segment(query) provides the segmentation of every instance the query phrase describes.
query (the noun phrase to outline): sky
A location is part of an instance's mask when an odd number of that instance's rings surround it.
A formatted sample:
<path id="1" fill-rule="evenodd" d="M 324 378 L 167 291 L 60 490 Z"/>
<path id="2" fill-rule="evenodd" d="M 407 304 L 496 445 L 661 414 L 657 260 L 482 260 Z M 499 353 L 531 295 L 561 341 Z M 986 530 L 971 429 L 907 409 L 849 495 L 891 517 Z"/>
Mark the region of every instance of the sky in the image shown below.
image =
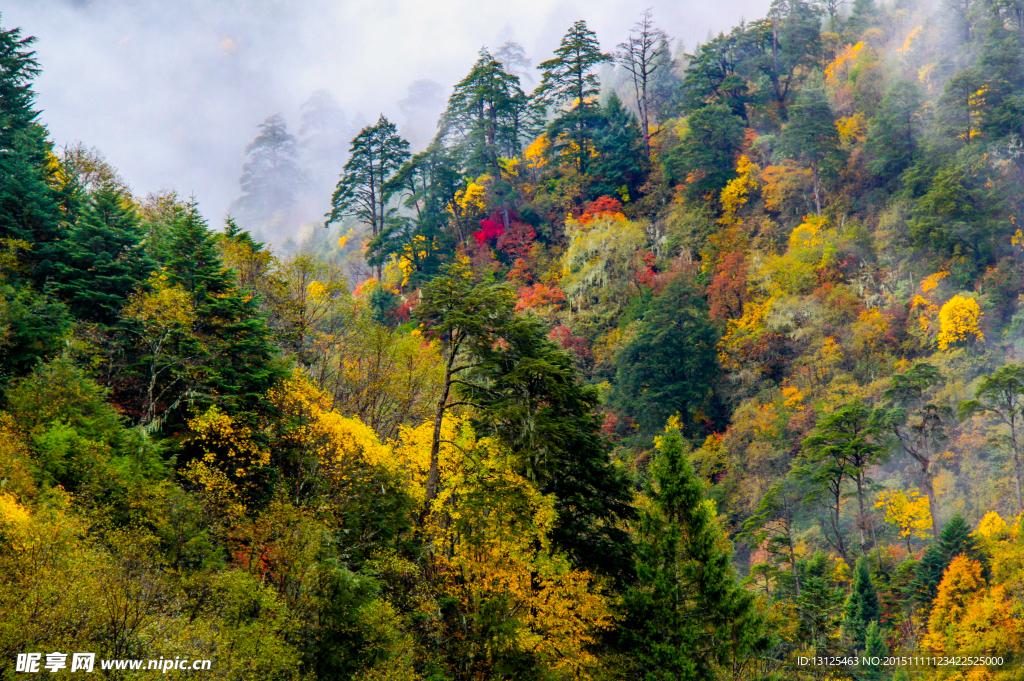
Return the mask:
<path id="1" fill-rule="evenodd" d="M 645 8 L 652 8 L 656 23 L 688 50 L 710 35 L 765 14 L 770 0 L 520 0 L 501 2 L 471 0 L 7 0 L 0 23 L 38 38 L 35 48 L 43 70 L 35 85 L 41 117 L 57 147 L 76 142 L 99 149 L 140 196 L 172 187 L 185 196 L 194 195 L 210 221 L 217 224 L 237 196 L 245 146 L 257 135 L 256 126 L 270 114 L 281 113 L 297 131 L 300 106 L 314 90 L 326 89 L 333 94 L 350 119 L 372 122 L 381 113 L 402 123 L 398 104 L 414 80 L 432 79 L 448 89 L 468 72 L 481 46 L 497 47 L 510 38 L 522 44 L 534 65 L 548 58 L 572 22 L 583 18 L 596 33 L 605 51 L 613 51 Z"/>

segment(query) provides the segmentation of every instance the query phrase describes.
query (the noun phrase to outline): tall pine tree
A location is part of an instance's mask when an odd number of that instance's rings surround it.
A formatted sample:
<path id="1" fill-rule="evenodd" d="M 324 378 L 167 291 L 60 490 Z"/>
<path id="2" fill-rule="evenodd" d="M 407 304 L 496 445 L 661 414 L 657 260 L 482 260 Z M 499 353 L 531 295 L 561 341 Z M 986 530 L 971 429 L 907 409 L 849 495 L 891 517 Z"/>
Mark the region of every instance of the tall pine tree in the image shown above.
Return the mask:
<path id="1" fill-rule="evenodd" d="M 592 138 L 599 111 L 597 101 L 599 90 L 598 76 L 593 72 L 597 66 L 612 59 L 610 55 L 602 53 L 595 34 L 587 28 L 586 22 L 581 20 L 574 23 L 555 50 L 555 57 L 539 64 L 543 77 L 534 95 L 544 108 L 561 108 L 550 125 L 549 135 L 552 140 L 552 149 L 568 156 L 579 173 L 588 173 L 588 161 L 593 145 Z"/>

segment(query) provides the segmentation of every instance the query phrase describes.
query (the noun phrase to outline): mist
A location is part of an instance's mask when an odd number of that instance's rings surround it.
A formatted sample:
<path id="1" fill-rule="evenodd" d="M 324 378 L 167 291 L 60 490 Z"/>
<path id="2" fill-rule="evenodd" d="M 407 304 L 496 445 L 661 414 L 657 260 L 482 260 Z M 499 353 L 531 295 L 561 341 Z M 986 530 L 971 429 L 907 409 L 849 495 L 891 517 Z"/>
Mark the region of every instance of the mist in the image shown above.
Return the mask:
<path id="1" fill-rule="evenodd" d="M 509 39 L 520 43 L 534 66 L 549 58 L 571 22 L 583 18 L 596 33 L 605 51 L 612 52 L 645 8 L 651 7 L 657 24 L 687 50 L 714 33 L 765 14 L 770 0 L 683 1 L 654 3 L 649 0 L 524 0 L 514 3 L 481 3 L 468 0 L 354 0 L 301 2 L 229 0 L 18 0 L 6 3 L 1 24 L 33 36 L 42 71 L 35 84 L 42 119 L 57 147 L 79 141 L 102 152 L 139 196 L 172 188 L 184 196 L 194 195 L 211 224 L 218 226 L 238 196 L 246 146 L 258 135 L 257 126 L 273 114 L 282 114 L 291 134 L 298 136 L 303 126 L 303 106 L 316 91 L 321 104 L 334 98 L 335 139 L 320 139 L 317 151 L 307 153 L 308 190 L 291 215 L 292 222 L 317 220 L 329 206 L 331 184 L 342 164 L 347 137 L 383 113 L 397 123 L 416 148 L 426 142 L 452 85 L 468 72 L 482 46 L 496 48 Z M 297 225 L 291 223 L 269 231 L 276 241 Z"/>

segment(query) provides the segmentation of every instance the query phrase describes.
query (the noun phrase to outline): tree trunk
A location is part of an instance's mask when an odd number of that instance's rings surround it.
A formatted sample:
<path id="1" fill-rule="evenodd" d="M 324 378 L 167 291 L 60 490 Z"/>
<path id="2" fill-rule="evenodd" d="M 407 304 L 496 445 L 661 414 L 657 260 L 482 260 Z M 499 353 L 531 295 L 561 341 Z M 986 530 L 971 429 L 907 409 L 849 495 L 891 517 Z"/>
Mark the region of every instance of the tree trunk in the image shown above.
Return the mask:
<path id="1" fill-rule="evenodd" d="M 818 166 L 817 162 L 811 164 L 813 179 L 814 194 L 816 210 L 816 216 L 820 218 L 821 214 L 820 185 Z"/>
<path id="2" fill-rule="evenodd" d="M 436 407 L 427 484 L 426 489 L 426 504 L 428 513 L 432 501 L 436 498 L 439 484 L 439 452 L 443 419 L 447 406 L 448 399 L 452 383 L 452 370 L 458 350 L 458 344 L 452 343 L 449 349 L 449 355 L 445 370 L 444 386 Z"/>

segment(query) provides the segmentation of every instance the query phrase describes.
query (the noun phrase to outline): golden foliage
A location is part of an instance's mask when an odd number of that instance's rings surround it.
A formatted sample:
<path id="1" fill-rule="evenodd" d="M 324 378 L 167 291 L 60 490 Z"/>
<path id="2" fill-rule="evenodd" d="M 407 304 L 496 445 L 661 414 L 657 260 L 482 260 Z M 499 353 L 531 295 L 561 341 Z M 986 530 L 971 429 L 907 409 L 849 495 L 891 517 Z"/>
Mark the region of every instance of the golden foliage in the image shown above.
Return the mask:
<path id="1" fill-rule="evenodd" d="M 884 510 L 886 522 L 896 525 L 900 530 L 900 536 L 906 538 L 912 537 L 921 538 L 927 538 L 932 536 L 929 531 L 932 526 L 930 509 L 927 496 L 922 495 L 916 487 L 905 490 L 888 490 L 881 492 L 874 506 Z"/>
<path id="2" fill-rule="evenodd" d="M 759 185 L 757 178 L 760 168 L 751 161 L 747 155 L 743 154 L 738 159 L 736 169 L 737 176 L 728 182 L 722 190 L 720 198 L 722 213 L 719 223 L 725 225 L 732 225 L 740 223 L 736 215 L 748 201 L 751 194 L 758 189 Z"/>
<path id="3" fill-rule="evenodd" d="M 979 329 L 979 324 L 982 313 L 976 299 L 956 295 L 944 304 L 939 312 L 940 329 L 937 339 L 939 349 L 944 350 L 952 345 L 983 340 L 983 335 Z"/>

